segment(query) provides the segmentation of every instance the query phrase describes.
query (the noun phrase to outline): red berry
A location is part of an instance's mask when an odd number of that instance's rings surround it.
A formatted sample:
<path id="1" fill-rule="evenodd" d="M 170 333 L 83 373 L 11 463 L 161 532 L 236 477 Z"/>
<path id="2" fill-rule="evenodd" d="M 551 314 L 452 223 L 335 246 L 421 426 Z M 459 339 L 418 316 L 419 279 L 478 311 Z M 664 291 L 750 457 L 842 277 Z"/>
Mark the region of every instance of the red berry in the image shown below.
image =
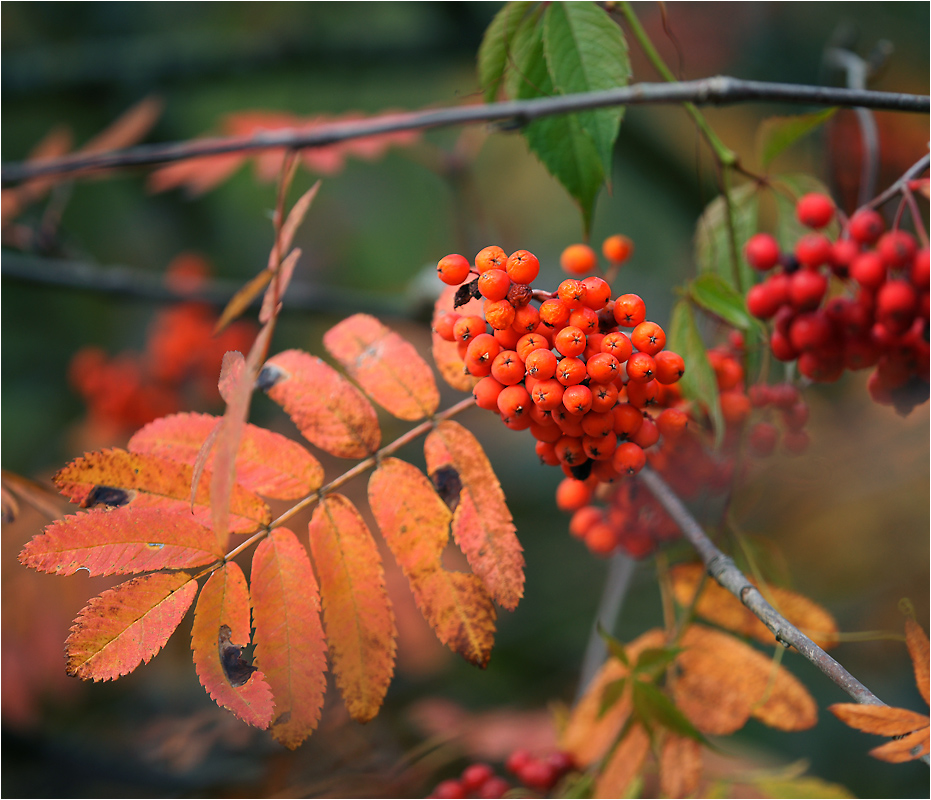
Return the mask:
<path id="1" fill-rule="evenodd" d="M 898 230 L 888 232 L 881 237 L 877 244 L 877 251 L 885 264 L 891 268 L 901 268 L 910 264 L 917 250 L 917 246 L 914 237 L 905 231 Z"/>
<path id="2" fill-rule="evenodd" d="M 632 240 L 621 234 L 616 234 L 605 239 L 602 246 L 602 251 L 605 257 L 610 261 L 616 264 L 620 264 L 627 260 L 633 252 L 634 246 Z"/>
<path id="3" fill-rule="evenodd" d="M 808 351 L 817 349 L 822 347 L 830 341 L 832 334 L 832 329 L 825 314 L 819 312 L 798 314 L 789 328 L 789 339 L 794 349 L 798 351 Z"/>
<path id="4" fill-rule="evenodd" d="M 824 274 L 810 269 L 802 269 L 792 274 L 789 279 L 789 297 L 794 308 L 798 310 L 810 310 L 818 307 L 828 288 L 828 281 Z"/>
<path id="5" fill-rule="evenodd" d="M 746 242 L 744 252 L 746 258 L 751 267 L 760 271 L 766 271 L 773 268 L 779 263 L 780 255 L 780 249 L 777 241 L 772 235 L 765 233 L 757 233 Z"/>
<path id="6" fill-rule="evenodd" d="M 432 798 L 465 798 L 467 795 L 460 781 L 453 779 L 449 779 L 441 782 L 436 786 L 430 796 Z"/>
<path id="7" fill-rule="evenodd" d="M 463 283 L 468 276 L 471 268 L 469 261 L 461 255 L 457 254 L 451 254 L 444 257 L 438 262 L 437 269 L 438 275 L 441 281 L 449 285 L 457 286 Z"/>
<path id="8" fill-rule="evenodd" d="M 914 287 L 908 282 L 901 280 L 887 281 L 878 291 L 876 301 L 876 318 L 893 332 L 904 333 L 910 326 L 915 316 L 918 303 L 918 294 Z"/>
<path id="9" fill-rule="evenodd" d="M 490 246 L 481 250 L 476 256 L 475 261 L 475 265 L 480 274 L 490 269 L 499 269 L 504 270 L 506 266 L 507 256 L 500 246 Z"/>
<path id="10" fill-rule="evenodd" d="M 577 275 L 582 275 L 594 270 L 597 265 L 597 257 L 592 248 L 584 244 L 575 244 L 567 247 L 562 253 L 560 257 L 560 264 L 563 270 L 567 273 Z"/>
<path id="11" fill-rule="evenodd" d="M 850 275 L 860 286 L 871 291 L 875 291 L 882 285 L 886 278 L 887 265 L 877 252 L 871 251 L 859 255 L 850 265 Z"/>
<path id="12" fill-rule="evenodd" d="M 912 282 L 917 288 L 925 290 L 929 289 L 929 284 L 931 276 L 931 251 L 926 247 L 917 252 L 912 265 L 910 277 Z"/>
<path id="13" fill-rule="evenodd" d="M 638 295 L 632 294 L 626 294 L 616 298 L 613 309 L 614 316 L 619 326 L 623 327 L 634 328 L 646 319 L 646 307 L 644 301 Z"/>
<path id="14" fill-rule="evenodd" d="M 509 256 L 506 263 L 506 271 L 510 279 L 515 283 L 523 285 L 527 285 L 532 283 L 539 273 L 540 267 L 537 257 L 528 251 L 524 250 L 518 250 Z"/>
<path id="15" fill-rule="evenodd" d="M 629 337 L 633 345 L 640 351 L 648 354 L 652 356 L 662 350 L 666 342 L 666 336 L 664 330 L 660 326 L 653 322 L 645 321 L 636 326 Z"/>
<path id="16" fill-rule="evenodd" d="M 485 800 L 496 800 L 503 797 L 511 788 L 510 782 L 499 776 L 493 776 L 476 790 L 475 797 Z"/>
<path id="17" fill-rule="evenodd" d="M 825 227 L 834 217 L 835 209 L 833 201 L 822 193 L 809 193 L 800 198 L 796 205 L 796 215 L 799 222 L 808 227 L 818 229 Z"/>
<path id="18" fill-rule="evenodd" d="M 470 765 L 461 773 L 460 780 L 463 788 L 466 793 L 474 793 L 494 775 L 494 769 L 487 763 L 479 762 Z"/>
<path id="19" fill-rule="evenodd" d="M 555 768 L 547 762 L 537 759 L 533 759 L 524 764 L 518 773 L 518 777 L 523 784 L 528 788 L 543 792 L 548 792 L 555 783 L 558 778 Z"/>
<path id="20" fill-rule="evenodd" d="M 833 249 L 831 241 L 821 233 L 810 233 L 802 236 L 796 243 L 794 253 L 800 264 L 810 269 L 814 269 L 830 262 Z"/>
<path id="21" fill-rule="evenodd" d="M 864 245 L 873 245 L 879 238 L 885 229 L 885 224 L 881 215 L 873 209 L 864 208 L 855 212 L 851 217 L 847 229 L 850 236 L 857 242 Z"/>
<path id="22" fill-rule="evenodd" d="M 779 438 L 779 433 L 777 428 L 770 423 L 760 422 L 752 426 L 748 435 L 748 445 L 750 450 L 754 455 L 762 457 L 770 455 L 774 450 Z"/>
<path id="23" fill-rule="evenodd" d="M 477 287 L 482 296 L 491 301 L 500 301 L 506 299 L 511 282 L 511 280 L 503 269 L 491 269 L 484 272 L 479 276 Z"/>

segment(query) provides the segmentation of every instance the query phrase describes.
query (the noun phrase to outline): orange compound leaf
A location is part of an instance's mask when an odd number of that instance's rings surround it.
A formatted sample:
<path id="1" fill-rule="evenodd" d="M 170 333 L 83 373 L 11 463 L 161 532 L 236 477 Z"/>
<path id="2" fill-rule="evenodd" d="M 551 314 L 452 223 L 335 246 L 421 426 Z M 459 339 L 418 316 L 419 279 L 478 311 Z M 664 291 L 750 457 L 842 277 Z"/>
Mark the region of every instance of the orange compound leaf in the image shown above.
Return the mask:
<path id="1" fill-rule="evenodd" d="M 277 527 L 258 545 L 252 561 L 251 584 L 257 657 L 275 699 L 275 717 L 271 727 L 271 736 L 290 749 L 298 747 L 317 727 L 326 689 L 326 644 L 320 620 L 319 592 L 307 552 L 292 531 Z"/>
<path id="2" fill-rule="evenodd" d="M 417 420 L 433 414 L 439 405 L 439 394 L 431 369 L 411 344 L 370 315 L 357 313 L 330 329 L 323 337 L 324 345 L 368 395 L 372 399 L 393 415 L 403 420 Z"/>
<path id="3" fill-rule="evenodd" d="M 681 673 L 674 686 L 673 694 L 676 704 L 697 729 L 708 735 L 726 735 L 740 729 L 752 715 L 768 726 L 788 731 L 809 729 L 817 722 L 817 705 L 802 684 L 783 668 L 761 653 L 728 634 L 694 624 L 686 630 L 679 644 L 683 649 L 676 661 Z"/>
<path id="4" fill-rule="evenodd" d="M 885 736 L 903 736 L 929 726 L 929 717 L 906 709 L 876 705 L 864 705 L 853 703 L 842 703 L 829 706 L 829 710 L 839 719 L 850 727 L 868 733 Z"/>
<path id="5" fill-rule="evenodd" d="M 346 458 L 362 458 L 374 452 L 380 444 L 381 434 L 375 409 L 359 390 L 334 369 L 316 357 L 299 350 L 289 350 L 278 354 L 267 361 L 257 381 L 259 387 L 289 415 L 305 438 L 319 448 L 335 456 Z"/>
<path id="6" fill-rule="evenodd" d="M 67 672 L 76 677 L 98 681 L 115 679 L 134 670 L 141 663 L 148 663 L 166 643 L 185 615 L 197 593 L 197 582 L 187 572 L 157 573 L 132 579 L 93 598 L 77 617 L 66 642 Z"/>
<path id="7" fill-rule="evenodd" d="M 323 469 L 317 459 L 298 443 L 278 433 L 247 423 L 245 427 L 236 459 L 236 481 L 245 488 L 265 497 L 288 500 L 300 498 L 317 490 L 322 484 L 324 476 Z M 183 463 L 193 463 L 201 446 L 221 418 L 207 414 L 181 413 L 156 420 L 143 427 L 130 439 L 128 447 L 131 452 L 147 453 Z M 206 469 L 212 468 L 213 454 L 206 461 Z"/>
<path id="8" fill-rule="evenodd" d="M 428 472 L 435 486 L 450 488 L 450 497 L 443 497 L 454 511 L 452 526 L 453 536 L 467 558 L 474 572 L 482 581 L 495 601 L 508 610 L 514 610 L 523 595 L 524 579 L 524 560 L 520 543 L 499 482 L 484 451 L 476 438 L 463 426 L 453 421 L 443 421 L 426 438 L 424 447 Z M 461 486 L 461 491 L 455 492 L 456 486 Z"/>
<path id="9" fill-rule="evenodd" d="M 197 601 L 192 632 L 193 659 L 198 677 L 209 695 L 220 706 L 226 708 L 248 724 L 263 729 L 267 728 L 272 720 L 274 705 L 272 694 L 263 674 L 242 658 L 242 648 L 249 643 L 251 630 L 249 589 L 241 569 L 233 562 L 229 562 L 212 574 L 204 586 Z"/>
<path id="10" fill-rule="evenodd" d="M 442 552 L 448 542 L 452 515 L 427 478 L 414 466 L 395 458 L 383 460 L 371 477 L 368 486 L 369 502 L 380 529 L 395 558 L 408 580 L 417 605 L 441 642 L 473 664 L 482 667 L 487 665 L 493 643 L 496 615 L 490 596 L 477 576 L 447 571 L 441 565 Z"/>
<path id="11" fill-rule="evenodd" d="M 709 579 L 705 584 L 694 610 L 698 615 L 722 627 L 742 635 L 749 636 L 766 645 L 774 643 L 774 635 L 754 614 L 729 592 Z M 786 589 L 769 586 L 765 592 L 766 599 L 788 620 L 823 648 L 828 648 L 838 643 L 838 627 L 832 615 L 820 605 L 801 595 Z M 690 606 L 706 572 L 703 565 L 696 563 L 676 565 L 671 571 L 671 576 L 675 598 L 682 607 Z"/>
<path id="12" fill-rule="evenodd" d="M 91 139 L 79 151 L 83 153 L 97 153 L 126 148 L 142 140 L 160 117 L 164 104 L 162 100 L 154 96 L 150 96 L 131 107 L 106 128 Z"/>
<path id="13" fill-rule="evenodd" d="M 313 561 L 319 577 L 324 610 L 324 618 L 333 672 L 349 713 L 355 721 L 366 722 L 378 714 L 394 672 L 397 631 L 393 610 L 386 590 L 383 566 L 376 544 L 360 513 L 347 498 L 339 494 L 327 494 L 315 508 L 309 527 L 309 536 Z"/>
<path id="14" fill-rule="evenodd" d="M 191 196 L 199 196 L 209 191 L 225 181 L 245 163 L 247 155 L 239 153 L 228 153 L 218 155 L 198 157 L 173 163 L 153 170 L 149 177 L 148 184 L 149 192 L 158 193 L 183 186 Z"/>
<path id="15" fill-rule="evenodd" d="M 87 454 L 73 461 L 53 476 L 53 480 L 63 495 L 83 508 L 92 508 L 96 506 L 154 508 L 178 514 L 191 514 L 190 493 L 193 470 L 191 466 L 144 453 L 131 453 L 115 448 Z M 271 521 L 270 510 L 258 496 L 237 485 L 232 491 L 230 528 L 235 533 L 246 533 L 254 531 Z M 211 516 L 208 481 L 202 480 L 195 495 L 192 519 L 210 526 Z"/>
<path id="16" fill-rule="evenodd" d="M 161 509 L 128 506 L 114 509 L 92 509 L 86 513 L 68 516 L 53 523 L 26 545 L 19 557 L 21 564 L 45 572 L 68 575 L 85 568 L 92 575 L 103 575 L 144 572 L 165 569 L 181 569 L 207 565 L 223 558 L 223 550 L 217 547 L 212 531 L 196 522 L 188 515 L 167 512 Z"/>
<path id="17" fill-rule="evenodd" d="M 459 391 L 470 392 L 477 380 L 468 373 L 463 360 L 459 355 L 457 342 L 444 340 L 436 331 L 437 318 L 446 313 L 456 313 L 462 315 L 484 315 L 481 302 L 474 299 L 456 309 L 453 305 L 458 287 L 449 285 L 442 292 L 435 304 L 432 325 L 432 352 L 435 363 L 443 379 L 453 388 Z"/>
<path id="18" fill-rule="evenodd" d="M 641 723 L 634 723 L 610 756 L 595 783 L 593 798 L 619 798 L 626 797 L 633 781 L 639 774 L 643 766 L 650 747 L 650 737 Z"/>
<path id="19" fill-rule="evenodd" d="M 927 724 L 924 728 L 875 748 L 868 753 L 878 759 L 893 763 L 902 763 L 920 758 L 929 754 L 929 729 Z"/>
<path id="20" fill-rule="evenodd" d="M 907 617 L 905 624 L 906 642 L 913 665 L 918 689 L 926 704 L 931 704 L 929 697 L 929 640 L 927 635 L 918 623 Z"/>
<path id="21" fill-rule="evenodd" d="M 702 776 L 703 765 L 700 743 L 690 738 L 668 732 L 660 752 L 659 761 L 660 795 L 670 798 L 681 798 L 694 796 Z"/>
<path id="22" fill-rule="evenodd" d="M 605 706 L 605 692 L 615 682 L 629 677 L 631 671 L 618 658 L 609 658 L 598 671 L 571 712 L 560 738 L 559 748 L 573 755 L 574 763 L 581 768 L 586 768 L 602 759 L 608 752 L 629 719 L 632 708 L 630 692 L 626 691 L 612 704 Z M 635 663 L 640 653 L 647 649 L 658 648 L 664 646 L 664 633 L 657 628 L 646 632 L 624 648 L 631 662 Z"/>

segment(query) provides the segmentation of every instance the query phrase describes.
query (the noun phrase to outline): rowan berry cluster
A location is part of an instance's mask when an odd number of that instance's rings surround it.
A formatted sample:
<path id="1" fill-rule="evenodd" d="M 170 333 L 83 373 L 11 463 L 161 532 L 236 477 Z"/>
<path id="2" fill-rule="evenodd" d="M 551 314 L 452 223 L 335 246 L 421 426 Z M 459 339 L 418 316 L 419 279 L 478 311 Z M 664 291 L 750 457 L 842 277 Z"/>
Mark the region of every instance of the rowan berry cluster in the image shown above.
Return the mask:
<path id="1" fill-rule="evenodd" d="M 548 793 L 560 779 L 573 769 L 572 757 L 564 751 L 554 751 L 540 756 L 523 749 L 517 749 L 508 758 L 504 766 L 526 789 L 544 794 Z M 429 798 L 501 798 L 513 788 L 508 780 L 498 775 L 492 766 L 482 761 L 467 766 L 458 779 L 448 779 L 439 783 L 430 794 Z"/>
<path id="2" fill-rule="evenodd" d="M 761 384 L 746 388 L 741 337 L 737 334 L 729 346 L 710 349 L 707 355 L 715 374 L 724 425 L 722 447 L 714 448 L 709 423 L 688 403 L 670 393 L 665 398 L 669 405 L 645 423 L 652 426 L 650 434 L 660 440 L 647 454 L 647 462 L 684 500 L 724 492 L 732 485 L 743 447 L 753 456 L 767 456 L 775 450 L 780 438 L 785 452 L 802 453 L 809 442 L 804 427 L 808 419 L 808 408 L 792 384 L 769 385 Z M 635 559 L 651 555 L 661 543 L 679 538 L 680 530 L 651 493 L 635 481 L 621 481 L 609 487 L 599 487 L 590 479 L 583 481 L 565 478 L 557 489 L 557 506 L 571 514 L 569 534 L 583 541 L 593 554 L 608 556 L 619 548 Z"/>
<path id="3" fill-rule="evenodd" d="M 82 348 L 72 357 L 68 375 L 70 383 L 87 405 L 91 420 L 118 431 L 133 430 L 159 417 L 176 412 L 193 404 L 202 406 L 218 399 L 216 380 L 224 354 L 229 350 L 247 352 L 255 336 L 254 325 L 242 321 L 234 323 L 217 336 L 212 335 L 218 319 L 215 310 L 201 303 L 185 301 L 159 311 L 154 318 L 148 332 L 145 351 L 141 353 L 124 353 L 111 358 L 102 348 L 90 346 Z M 181 292 L 195 290 L 209 275 L 209 267 L 201 257 L 183 253 L 171 262 L 166 272 L 165 281 L 169 287 Z"/>
<path id="4" fill-rule="evenodd" d="M 798 239 L 792 252 L 783 252 L 773 236 L 761 232 L 747 240 L 744 251 L 749 264 L 767 277 L 748 292 L 747 304 L 751 314 L 774 323 L 769 345 L 777 360 L 796 361 L 799 372 L 812 381 L 829 382 L 839 379 L 844 370 L 874 368 L 867 385 L 874 401 L 893 406 L 903 415 L 929 396 L 929 249 L 919 246 L 914 236 L 903 230 L 886 231 L 883 216 L 866 206 L 844 220 L 828 196 L 809 193 L 798 200 L 795 213 L 800 223 L 813 230 Z M 837 218 L 842 222 L 840 237 L 833 241 L 822 231 Z"/>
<path id="5" fill-rule="evenodd" d="M 536 452 L 545 463 L 562 467 L 568 477 L 602 483 L 636 474 L 646 463 L 645 449 L 656 443 L 658 436 L 648 409 L 668 404 L 667 397 L 680 397 L 675 385 L 686 370 L 683 357 L 665 348 L 666 334 L 658 324 L 647 320 L 645 302 L 634 293 L 613 297 L 610 285 L 600 276 L 564 279 L 555 292 L 534 291 L 530 285 L 540 271 L 537 257 L 523 249 L 508 256 L 500 247 L 490 246 L 478 253 L 472 266 L 462 255 L 448 255 L 436 267 L 443 282 L 459 286 L 456 308 L 473 299 L 484 299 L 483 316 L 446 313 L 435 318 L 434 329 L 441 338 L 456 342 L 466 371 L 477 380 L 472 391 L 478 406 L 498 414 L 509 429 L 528 430 L 537 441 Z M 572 265 L 576 265 L 583 245 L 573 245 Z M 593 269 L 598 262 L 593 253 L 586 263 Z"/>

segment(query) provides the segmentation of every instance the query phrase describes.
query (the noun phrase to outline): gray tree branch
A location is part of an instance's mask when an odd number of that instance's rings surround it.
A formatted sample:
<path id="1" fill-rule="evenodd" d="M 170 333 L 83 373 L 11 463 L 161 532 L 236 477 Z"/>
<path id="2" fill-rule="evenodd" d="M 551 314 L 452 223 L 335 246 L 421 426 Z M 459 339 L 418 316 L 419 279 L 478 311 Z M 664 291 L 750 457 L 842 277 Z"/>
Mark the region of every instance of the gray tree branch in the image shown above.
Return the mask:
<path id="1" fill-rule="evenodd" d="M 742 80 L 726 76 L 674 83 L 640 83 L 616 89 L 527 100 L 463 106 L 410 113 L 385 119 L 375 118 L 361 122 L 331 124 L 308 131 L 283 130 L 264 133 L 250 138 L 234 137 L 205 138 L 176 143 L 144 145 L 120 151 L 64 157 L 42 162 L 19 162 L 3 165 L 0 174 L 1 186 L 9 187 L 40 176 L 62 176 L 97 170 L 158 165 L 204 156 L 257 151 L 274 148 L 298 149 L 320 147 L 367 136 L 394 132 L 448 127 L 486 122 L 508 122 L 513 125 L 523 125 L 537 118 L 608 106 L 658 104 L 689 102 L 698 105 L 722 105 L 753 101 L 769 101 L 798 104 L 857 107 L 925 113 L 931 109 L 931 97 L 919 95 Z"/>

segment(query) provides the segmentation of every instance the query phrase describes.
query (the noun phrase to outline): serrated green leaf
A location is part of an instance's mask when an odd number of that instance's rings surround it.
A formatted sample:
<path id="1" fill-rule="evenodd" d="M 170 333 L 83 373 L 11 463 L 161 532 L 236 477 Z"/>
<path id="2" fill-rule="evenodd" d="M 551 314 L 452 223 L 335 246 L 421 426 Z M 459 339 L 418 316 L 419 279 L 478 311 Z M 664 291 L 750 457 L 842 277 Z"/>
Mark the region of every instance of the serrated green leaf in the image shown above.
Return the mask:
<path id="1" fill-rule="evenodd" d="M 604 168 L 593 138 L 582 127 L 577 115 L 557 115 L 533 121 L 522 131 L 530 148 L 579 205 L 586 234 L 590 230 L 595 200 L 605 180 Z M 527 14 L 512 40 L 513 69 L 508 70 L 505 79 L 508 94 L 518 100 L 552 96 L 555 91 L 545 58 L 543 25 L 538 24 L 538 14 Z"/>
<path id="2" fill-rule="evenodd" d="M 485 102 L 493 102 L 503 81 L 510 62 L 512 41 L 517 30 L 533 3 L 529 2 L 508 2 L 496 15 L 486 30 L 478 51 L 477 58 L 478 75 Z"/>
<path id="3" fill-rule="evenodd" d="M 709 414 L 715 432 L 716 444 L 720 443 L 724 428 L 715 373 L 708 359 L 706 349 L 696 326 L 693 313 L 688 299 L 683 298 L 677 302 L 673 309 L 667 341 L 668 348 L 682 356 L 687 366 L 685 373 L 678 383 L 684 396 L 697 404 Z"/>
<path id="4" fill-rule="evenodd" d="M 600 621 L 596 621 L 596 630 L 599 635 L 605 642 L 611 655 L 618 659 L 625 666 L 630 667 L 630 661 L 623 644 L 609 633 L 602 625 Z"/>
<path id="5" fill-rule="evenodd" d="M 763 120 L 758 129 L 757 136 L 757 152 L 762 165 L 766 167 L 780 154 L 796 142 L 822 125 L 836 113 L 837 108 L 828 108 L 817 112 L 788 116 L 773 117 Z"/>
<path id="6" fill-rule="evenodd" d="M 688 285 L 688 294 L 697 305 L 722 319 L 733 327 L 743 331 L 747 331 L 760 326 L 760 322 L 748 312 L 744 295 L 736 290 L 716 273 L 708 272 L 700 275 Z"/>
<path id="7" fill-rule="evenodd" d="M 635 681 L 633 685 L 633 702 L 635 710 L 641 722 L 649 730 L 653 723 L 668 729 L 678 734 L 702 743 L 706 742 L 705 738 L 675 705 L 670 699 L 651 683 Z"/>
<path id="8" fill-rule="evenodd" d="M 563 787 L 561 796 L 570 800 L 576 800 L 593 797 L 595 777 L 593 773 L 577 773 L 575 777 L 571 778 Z"/>
<path id="9" fill-rule="evenodd" d="M 622 697 L 627 678 L 620 678 L 607 684 L 602 692 L 597 717 L 599 719 Z"/>
<path id="10" fill-rule="evenodd" d="M 723 195 L 716 197 L 705 209 L 697 223 L 695 238 L 695 258 L 700 272 L 714 272 L 738 292 L 745 292 L 753 283 L 752 270 L 743 255 L 743 245 L 757 230 L 758 199 L 757 186 L 750 182 L 734 188 L 729 195 L 733 219 L 737 261 L 736 270 L 732 260 L 731 235 L 727 217 L 727 204 Z"/>
<path id="11" fill-rule="evenodd" d="M 654 674 L 670 665 L 682 651 L 682 648 L 672 647 L 666 648 L 649 648 L 641 652 L 633 668 L 634 674 Z"/>
<path id="12" fill-rule="evenodd" d="M 600 6 L 594 3 L 568 2 L 549 4 L 544 16 L 543 35 L 544 52 L 555 94 L 559 95 L 611 89 L 627 85 L 631 74 L 626 42 L 621 29 Z M 610 178 L 614 145 L 625 108 L 617 107 L 580 112 L 575 115 L 584 131 L 592 138 L 601 161 L 604 173 Z"/>
<path id="13" fill-rule="evenodd" d="M 798 199 L 808 193 L 819 193 L 830 196 L 830 192 L 822 182 L 810 175 L 800 173 L 774 176 L 771 183 L 776 201 L 778 215 L 776 231 L 776 237 L 783 252 L 793 252 L 796 242 L 801 236 L 813 232 L 797 220 L 795 206 Z M 839 227 L 835 218 L 822 232 L 833 240 L 838 236 Z"/>

